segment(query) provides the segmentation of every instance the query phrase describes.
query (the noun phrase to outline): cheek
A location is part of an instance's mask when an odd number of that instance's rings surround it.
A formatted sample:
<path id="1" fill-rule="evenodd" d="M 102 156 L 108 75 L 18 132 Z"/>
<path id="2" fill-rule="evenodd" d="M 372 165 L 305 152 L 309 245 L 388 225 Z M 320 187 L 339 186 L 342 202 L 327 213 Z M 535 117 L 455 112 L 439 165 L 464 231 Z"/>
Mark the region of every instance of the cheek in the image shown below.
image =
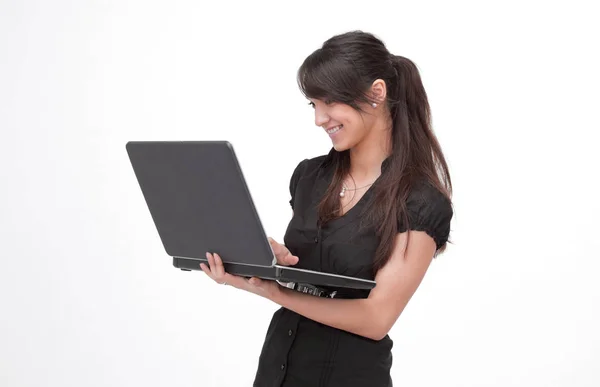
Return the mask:
<path id="1" fill-rule="evenodd" d="M 366 128 L 368 123 L 365 119 L 364 121 L 359 117 L 348 117 L 345 124 L 344 125 L 348 127 L 350 132 L 354 134 L 362 134 L 366 132 Z"/>
<path id="2" fill-rule="evenodd" d="M 357 118 L 354 114 L 341 114 L 337 116 L 337 120 L 345 126 L 352 127 L 350 128 L 355 128 L 358 126 L 362 126 L 361 124 L 360 117 Z"/>
<path id="3" fill-rule="evenodd" d="M 336 111 L 331 113 L 331 118 L 337 122 L 343 124 L 345 129 L 346 133 L 353 137 L 365 135 L 366 131 L 365 129 L 368 123 L 367 119 L 368 117 L 363 118 L 358 112 L 349 107 L 343 107 Z"/>

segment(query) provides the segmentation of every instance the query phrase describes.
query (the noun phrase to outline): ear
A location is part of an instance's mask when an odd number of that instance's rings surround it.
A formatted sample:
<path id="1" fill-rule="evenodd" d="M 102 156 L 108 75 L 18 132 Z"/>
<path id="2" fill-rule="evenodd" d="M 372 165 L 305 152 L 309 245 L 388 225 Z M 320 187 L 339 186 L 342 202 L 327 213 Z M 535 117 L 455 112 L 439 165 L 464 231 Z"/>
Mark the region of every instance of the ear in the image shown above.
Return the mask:
<path id="1" fill-rule="evenodd" d="M 373 83 L 371 87 L 371 98 L 378 104 L 380 104 L 384 102 L 387 94 L 386 82 L 381 79 L 376 79 Z"/>

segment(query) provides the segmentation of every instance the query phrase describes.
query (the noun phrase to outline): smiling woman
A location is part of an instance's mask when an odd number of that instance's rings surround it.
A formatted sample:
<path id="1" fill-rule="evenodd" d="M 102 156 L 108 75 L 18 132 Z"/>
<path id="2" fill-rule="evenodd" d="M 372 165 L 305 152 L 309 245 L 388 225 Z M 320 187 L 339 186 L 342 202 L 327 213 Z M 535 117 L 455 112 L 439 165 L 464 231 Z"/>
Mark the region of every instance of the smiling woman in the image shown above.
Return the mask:
<path id="1" fill-rule="evenodd" d="M 320 289 L 328 298 L 309 295 L 280 286 L 277 282 L 237 277 L 224 272 L 220 256 L 207 253 L 209 266 L 202 264 L 202 270 L 214 280 L 263 296 L 282 306 L 274 315 L 266 335 L 254 383 L 255 387 L 280 386 L 391 387 L 392 343 L 388 333 L 419 286 L 433 258 L 444 250 L 450 234 L 450 224 L 453 214 L 449 172 L 439 144 L 431 128 L 429 105 L 417 68 L 409 59 L 391 54 L 380 40 L 371 34 L 355 31 L 332 37 L 306 59 L 298 71 L 298 84 L 315 112 L 315 124 L 325 130 L 333 145 L 329 154 L 304 160 L 297 165 L 290 179 L 290 191 L 293 216 L 286 231 L 283 244 L 270 241 L 279 264 L 373 280 L 378 284 L 373 290 Z"/>

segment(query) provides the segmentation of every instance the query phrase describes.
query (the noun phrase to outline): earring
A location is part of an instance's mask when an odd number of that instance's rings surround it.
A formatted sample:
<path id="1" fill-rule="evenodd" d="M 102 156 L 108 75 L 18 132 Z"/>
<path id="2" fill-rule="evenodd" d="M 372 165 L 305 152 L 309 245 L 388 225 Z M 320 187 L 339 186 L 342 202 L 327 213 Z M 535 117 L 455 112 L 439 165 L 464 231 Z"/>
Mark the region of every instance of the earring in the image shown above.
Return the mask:
<path id="1" fill-rule="evenodd" d="M 377 107 L 377 104 L 376 103 L 372 103 L 372 107 L 375 108 Z"/>

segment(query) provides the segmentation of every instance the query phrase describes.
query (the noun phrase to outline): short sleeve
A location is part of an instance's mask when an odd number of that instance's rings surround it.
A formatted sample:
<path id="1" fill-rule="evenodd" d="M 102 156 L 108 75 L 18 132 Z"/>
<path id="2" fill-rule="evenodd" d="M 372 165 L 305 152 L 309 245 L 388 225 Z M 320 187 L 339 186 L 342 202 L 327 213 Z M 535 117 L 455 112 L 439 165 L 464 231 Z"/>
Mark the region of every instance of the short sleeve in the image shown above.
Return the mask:
<path id="1" fill-rule="evenodd" d="M 289 183 L 290 199 L 289 203 L 293 210 L 294 206 L 295 195 L 298 183 L 300 179 L 305 168 L 305 166 L 309 159 L 305 159 L 299 163 L 295 168 L 293 172 Z"/>
<path id="2" fill-rule="evenodd" d="M 410 195 L 407 204 L 407 209 L 409 221 L 409 229 L 416 231 L 424 231 L 433 238 L 436 244 L 436 250 L 441 248 L 448 240 L 450 232 L 450 227 L 453 214 L 453 210 L 451 201 L 437 189 L 428 184 L 425 184 Z M 406 231 L 407 227 L 405 227 L 400 217 L 398 227 L 399 232 Z"/>

